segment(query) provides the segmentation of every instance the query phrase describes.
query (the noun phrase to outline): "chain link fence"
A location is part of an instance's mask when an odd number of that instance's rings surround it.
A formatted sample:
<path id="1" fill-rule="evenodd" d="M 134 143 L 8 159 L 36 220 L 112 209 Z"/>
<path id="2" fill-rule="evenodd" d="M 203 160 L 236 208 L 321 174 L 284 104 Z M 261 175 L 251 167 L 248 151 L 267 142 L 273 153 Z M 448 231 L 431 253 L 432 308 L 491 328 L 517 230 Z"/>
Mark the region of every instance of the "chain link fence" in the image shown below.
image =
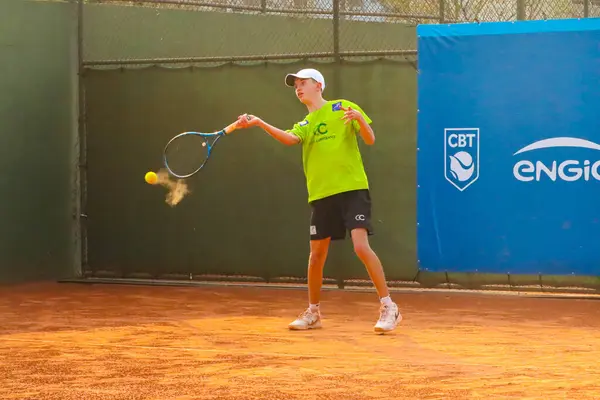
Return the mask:
<path id="1" fill-rule="evenodd" d="M 591 17 L 600 16 L 600 0 L 146 0 L 142 1 L 120 0 L 86 0 L 83 14 L 83 59 L 86 66 L 198 63 L 247 62 L 281 61 L 303 59 L 323 60 L 391 58 L 399 59 L 416 58 L 415 25 L 430 23 L 477 22 Z"/>

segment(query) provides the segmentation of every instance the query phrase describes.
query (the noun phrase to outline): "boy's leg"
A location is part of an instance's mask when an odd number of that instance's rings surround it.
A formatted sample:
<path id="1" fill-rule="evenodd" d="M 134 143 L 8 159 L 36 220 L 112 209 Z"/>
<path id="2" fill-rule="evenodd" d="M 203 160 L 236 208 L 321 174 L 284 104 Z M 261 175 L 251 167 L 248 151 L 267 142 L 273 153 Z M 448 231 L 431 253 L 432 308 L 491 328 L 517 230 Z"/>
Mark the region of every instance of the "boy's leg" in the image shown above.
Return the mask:
<path id="1" fill-rule="evenodd" d="M 350 230 L 355 252 L 367 270 L 370 277 L 376 289 L 381 302 L 380 317 L 375 327 L 375 331 L 381 333 L 393 330 L 402 319 L 401 315 L 396 304 L 391 300 L 382 264 L 379 258 L 370 246 L 368 236 L 372 234 L 371 215 L 371 202 L 368 190 L 359 190 L 361 191 L 348 192 L 345 201 L 345 223 L 348 230 Z"/>
<path id="2" fill-rule="evenodd" d="M 355 228 L 351 230 L 351 236 L 355 253 L 364 265 L 373 283 L 380 298 L 384 298 L 389 296 L 389 292 L 382 264 L 379 258 L 370 246 L 369 242 L 367 229 L 363 228 Z"/>
<path id="3" fill-rule="evenodd" d="M 326 262 L 330 241 L 330 237 L 325 239 L 315 240 L 310 240 L 310 250 L 308 268 L 308 284 L 309 306 L 318 306 L 320 303 L 320 298 L 323 276 L 323 270 Z"/>
<path id="4" fill-rule="evenodd" d="M 336 197 L 332 197 L 316 201 L 311 205 L 312 209 L 310 231 L 310 252 L 308 266 L 308 289 L 309 305 L 307 309 L 299 315 L 299 317 L 289 325 L 289 329 L 298 330 L 312 329 L 321 327 L 320 313 L 320 298 L 323 276 L 323 271 L 326 261 L 330 242 L 332 238 L 337 238 L 340 234 L 344 235 L 345 229 L 341 212 L 337 206 L 338 202 Z"/>

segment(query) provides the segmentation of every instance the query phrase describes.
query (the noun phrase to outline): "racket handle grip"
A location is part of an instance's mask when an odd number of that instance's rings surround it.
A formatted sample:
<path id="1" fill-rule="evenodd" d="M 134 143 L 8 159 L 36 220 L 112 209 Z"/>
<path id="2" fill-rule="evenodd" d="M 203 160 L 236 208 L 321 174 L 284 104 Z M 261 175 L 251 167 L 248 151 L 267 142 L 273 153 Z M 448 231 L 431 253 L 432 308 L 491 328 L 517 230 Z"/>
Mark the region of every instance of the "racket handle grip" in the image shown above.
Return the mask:
<path id="1" fill-rule="evenodd" d="M 226 134 L 228 134 L 232 132 L 237 129 L 237 121 L 233 123 L 224 128 L 223 131 Z"/>
<path id="2" fill-rule="evenodd" d="M 238 121 L 235 121 L 223 129 L 223 133 L 228 134 L 232 132 L 238 128 Z M 250 117 L 247 117 L 247 120 L 250 120 Z"/>

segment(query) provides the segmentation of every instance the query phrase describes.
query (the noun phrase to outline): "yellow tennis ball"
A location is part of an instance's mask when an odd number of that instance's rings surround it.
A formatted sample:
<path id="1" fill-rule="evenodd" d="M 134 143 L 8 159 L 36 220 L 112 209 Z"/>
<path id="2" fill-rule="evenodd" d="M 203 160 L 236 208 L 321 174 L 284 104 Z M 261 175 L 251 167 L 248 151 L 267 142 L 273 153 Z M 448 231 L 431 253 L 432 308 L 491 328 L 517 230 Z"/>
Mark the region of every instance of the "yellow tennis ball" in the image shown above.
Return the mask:
<path id="1" fill-rule="evenodd" d="M 149 171 L 151 172 L 147 172 L 145 176 L 145 181 L 150 184 L 156 184 L 158 180 L 158 178 L 155 172 Z"/>

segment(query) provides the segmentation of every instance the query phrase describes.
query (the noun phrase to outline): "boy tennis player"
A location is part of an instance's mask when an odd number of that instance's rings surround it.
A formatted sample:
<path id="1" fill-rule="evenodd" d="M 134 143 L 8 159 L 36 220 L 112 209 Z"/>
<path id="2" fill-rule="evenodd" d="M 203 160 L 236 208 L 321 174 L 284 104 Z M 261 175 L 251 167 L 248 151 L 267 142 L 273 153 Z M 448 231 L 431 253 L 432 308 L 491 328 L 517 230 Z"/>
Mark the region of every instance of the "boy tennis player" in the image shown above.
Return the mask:
<path id="1" fill-rule="evenodd" d="M 346 100 L 325 101 L 321 95 L 326 85 L 322 74 L 314 69 L 303 69 L 296 73 L 285 76 L 285 84 L 295 88 L 296 96 L 308 108 L 308 113 L 304 119 L 294 125 L 292 129 L 284 131 L 269 124 L 256 116 L 244 114 L 238 120 L 240 128 L 258 126 L 280 142 L 287 145 L 302 144 L 303 156 L 303 165 L 307 183 L 308 199 L 312 211 L 310 225 L 310 252 L 308 270 L 308 284 L 309 306 L 288 328 L 295 330 L 321 328 L 320 297 L 324 267 L 328 252 L 330 241 L 344 239 L 349 230 L 356 254 L 365 266 L 375 286 L 381 302 L 380 317 L 374 328 L 375 332 L 382 333 L 393 330 L 402 319 L 397 305 L 391 300 L 380 260 L 369 244 L 368 236 L 372 234 L 371 215 L 371 202 L 368 183 L 357 141 L 357 133 L 368 146 L 375 142 L 374 132 L 370 126 L 371 120 L 356 104 Z"/>

